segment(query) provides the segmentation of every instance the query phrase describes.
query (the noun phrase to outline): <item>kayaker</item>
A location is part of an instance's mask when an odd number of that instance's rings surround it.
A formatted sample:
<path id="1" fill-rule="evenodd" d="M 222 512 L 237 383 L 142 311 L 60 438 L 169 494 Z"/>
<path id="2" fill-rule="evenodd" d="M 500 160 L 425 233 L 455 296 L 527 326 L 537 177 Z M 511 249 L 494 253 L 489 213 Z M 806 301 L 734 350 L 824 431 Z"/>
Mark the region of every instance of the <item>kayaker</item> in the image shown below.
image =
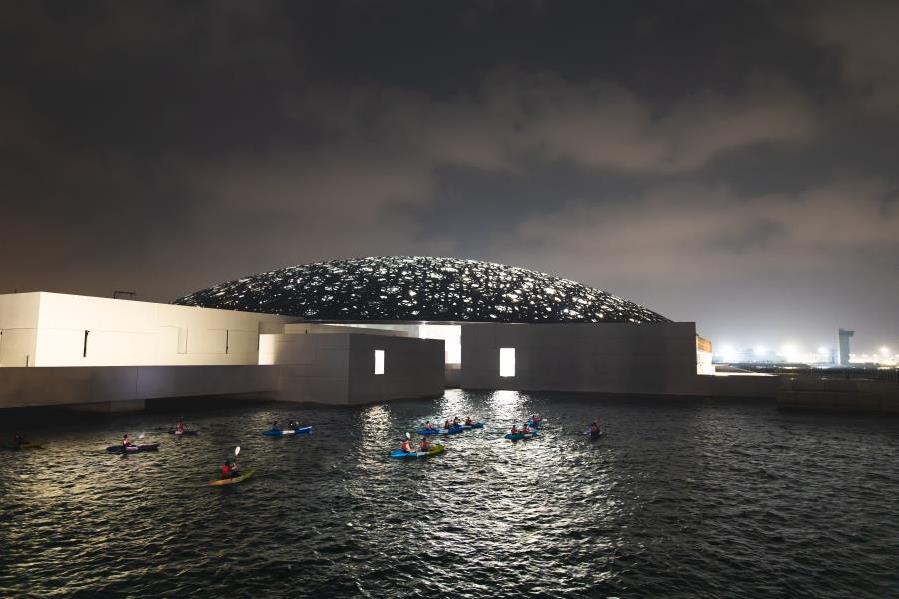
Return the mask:
<path id="1" fill-rule="evenodd" d="M 520 432 L 523 434 L 528 434 L 532 431 L 531 430 L 526 422 L 522 428 Z"/>
<path id="2" fill-rule="evenodd" d="M 425 427 L 427 431 L 428 430 L 431 431 L 435 429 L 435 425 L 432 422 L 428 421 Z"/>
<path id="3" fill-rule="evenodd" d="M 176 427 L 176 432 L 179 434 L 183 434 L 185 431 L 185 427 L 183 421 L 184 420 L 179 419 L 179 420 Z"/>
<path id="4" fill-rule="evenodd" d="M 452 428 L 452 426 L 449 419 L 446 419 L 444 425 L 444 429 L 448 429 Z"/>
<path id="5" fill-rule="evenodd" d="M 427 437 L 424 437 L 420 440 L 419 445 L 419 451 L 422 452 L 428 452 L 431 447 L 431 444 Z"/>
<path id="6" fill-rule="evenodd" d="M 276 420 L 274 421 L 273 421 L 271 430 L 278 430 L 277 423 L 278 425 L 278 421 Z"/>
<path id="7" fill-rule="evenodd" d="M 512 428 L 511 429 L 511 434 L 517 434 L 520 432 L 516 424 L 513 424 Z"/>
<path id="8" fill-rule="evenodd" d="M 461 421 L 458 416 L 455 416 L 453 420 L 453 426 L 459 426 L 461 423 Z"/>
<path id="9" fill-rule="evenodd" d="M 406 453 L 412 453 L 413 451 L 411 443 L 409 439 L 405 439 L 407 440 L 404 440 L 401 446 L 401 450 Z"/>
<path id="10" fill-rule="evenodd" d="M 470 417 L 466 417 L 465 424 L 467 426 L 472 426 L 474 423 Z"/>
<path id="11" fill-rule="evenodd" d="M 227 460 L 221 465 L 221 479 L 228 479 L 233 477 L 232 469 L 229 461 Z"/>
<path id="12" fill-rule="evenodd" d="M 599 427 L 596 421 L 595 421 L 591 423 L 590 428 L 590 436 L 594 436 L 592 437 L 598 436 L 599 432 Z"/>
<path id="13" fill-rule="evenodd" d="M 125 448 L 134 446 L 134 445 L 130 440 L 128 434 L 124 434 L 122 442 L 122 446 Z"/>
<path id="14" fill-rule="evenodd" d="M 13 444 L 14 449 L 19 450 L 25 444 L 25 440 L 24 439 L 20 434 L 16 434 L 14 437 Z"/>
<path id="15" fill-rule="evenodd" d="M 232 479 L 234 477 L 240 476 L 240 468 L 236 461 L 231 461 L 229 460 L 230 464 L 231 474 Z"/>

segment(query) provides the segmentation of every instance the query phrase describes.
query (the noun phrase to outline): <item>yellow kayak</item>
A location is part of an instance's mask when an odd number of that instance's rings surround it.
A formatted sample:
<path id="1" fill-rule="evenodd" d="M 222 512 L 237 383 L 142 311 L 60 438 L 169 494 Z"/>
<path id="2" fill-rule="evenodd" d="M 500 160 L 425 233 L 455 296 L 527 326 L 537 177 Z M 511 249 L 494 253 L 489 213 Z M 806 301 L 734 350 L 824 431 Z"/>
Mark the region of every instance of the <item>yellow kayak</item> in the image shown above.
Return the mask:
<path id="1" fill-rule="evenodd" d="M 221 486 L 239 483 L 250 478 L 254 474 L 255 470 L 253 469 L 248 469 L 241 475 L 233 478 L 221 479 L 209 481 L 208 486 Z"/>

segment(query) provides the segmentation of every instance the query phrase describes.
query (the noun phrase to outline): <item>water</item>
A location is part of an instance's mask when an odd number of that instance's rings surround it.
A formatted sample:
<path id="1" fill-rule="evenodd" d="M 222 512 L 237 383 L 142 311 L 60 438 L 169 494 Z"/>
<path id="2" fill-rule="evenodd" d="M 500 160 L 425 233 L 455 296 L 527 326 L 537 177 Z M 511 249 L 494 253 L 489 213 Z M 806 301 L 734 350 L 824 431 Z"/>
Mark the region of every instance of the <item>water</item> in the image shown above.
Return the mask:
<path id="1" fill-rule="evenodd" d="M 44 451 L 0 453 L 0 596 L 74 597 L 183 595 L 369 597 L 712 597 L 876 597 L 899 596 L 899 421 L 780 414 L 770 404 L 577 400 L 555 395 L 448 391 L 443 399 L 349 409 L 254 405 L 184 414 L 203 434 L 178 441 L 166 433 L 179 414 L 141 413 L 55 424 L 27 435 L 48 444 Z M 468 415 L 488 421 L 487 429 L 449 437 L 445 454 L 416 462 L 393 461 L 386 456 L 418 422 Z M 239 443 L 241 465 L 257 469 L 256 477 L 227 489 L 203 486 Z M 125 431 L 163 442 L 160 452 L 119 457 L 104 452 Z M 507 427 L 536 411 L 547 417 L 547 427 L 542 438 L 514 443 L 501 437 Z M 298 418 L 316 426 L 313 436 L 271 439 L 257 434 L 274 419 Z M 607 434 L 598 441 L 586 441 L 582 430 L 598 415 Z"/>

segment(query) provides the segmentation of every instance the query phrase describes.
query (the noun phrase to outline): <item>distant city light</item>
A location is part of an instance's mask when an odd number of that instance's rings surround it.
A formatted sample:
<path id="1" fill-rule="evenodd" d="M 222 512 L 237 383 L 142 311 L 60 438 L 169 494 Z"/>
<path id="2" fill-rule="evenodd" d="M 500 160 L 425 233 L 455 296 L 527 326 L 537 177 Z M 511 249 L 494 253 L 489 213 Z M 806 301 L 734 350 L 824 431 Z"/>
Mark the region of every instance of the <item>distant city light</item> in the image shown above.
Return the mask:
<path id="1" fill-rule="evenodd" d="M 887 355 L 889 354 L 889 348 L 886 346 L 882 346 L 880 349 L 880 353 L 886 356 Z"/>
<path id="2" fill-rule="evenodd" d="M 781 346 L 779 354 L 785 358 L 789 361 L 800 361 L 801 352 L 799 347 L 792 343 L 787 343 Z"/>

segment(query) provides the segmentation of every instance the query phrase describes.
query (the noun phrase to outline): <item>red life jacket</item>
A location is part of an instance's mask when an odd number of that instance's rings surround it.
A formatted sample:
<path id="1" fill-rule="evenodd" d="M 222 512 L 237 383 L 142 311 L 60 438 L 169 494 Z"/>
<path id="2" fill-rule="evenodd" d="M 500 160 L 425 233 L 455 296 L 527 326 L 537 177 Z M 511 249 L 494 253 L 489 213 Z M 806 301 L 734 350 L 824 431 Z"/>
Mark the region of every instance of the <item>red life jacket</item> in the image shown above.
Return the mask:
<path id="1" fill-rule="evenodd" d="M 229 465 L 225 464 L 222 467 L 222 475 L 225 476 L 230 476 L 231 472 L 231 469 Z"/>

